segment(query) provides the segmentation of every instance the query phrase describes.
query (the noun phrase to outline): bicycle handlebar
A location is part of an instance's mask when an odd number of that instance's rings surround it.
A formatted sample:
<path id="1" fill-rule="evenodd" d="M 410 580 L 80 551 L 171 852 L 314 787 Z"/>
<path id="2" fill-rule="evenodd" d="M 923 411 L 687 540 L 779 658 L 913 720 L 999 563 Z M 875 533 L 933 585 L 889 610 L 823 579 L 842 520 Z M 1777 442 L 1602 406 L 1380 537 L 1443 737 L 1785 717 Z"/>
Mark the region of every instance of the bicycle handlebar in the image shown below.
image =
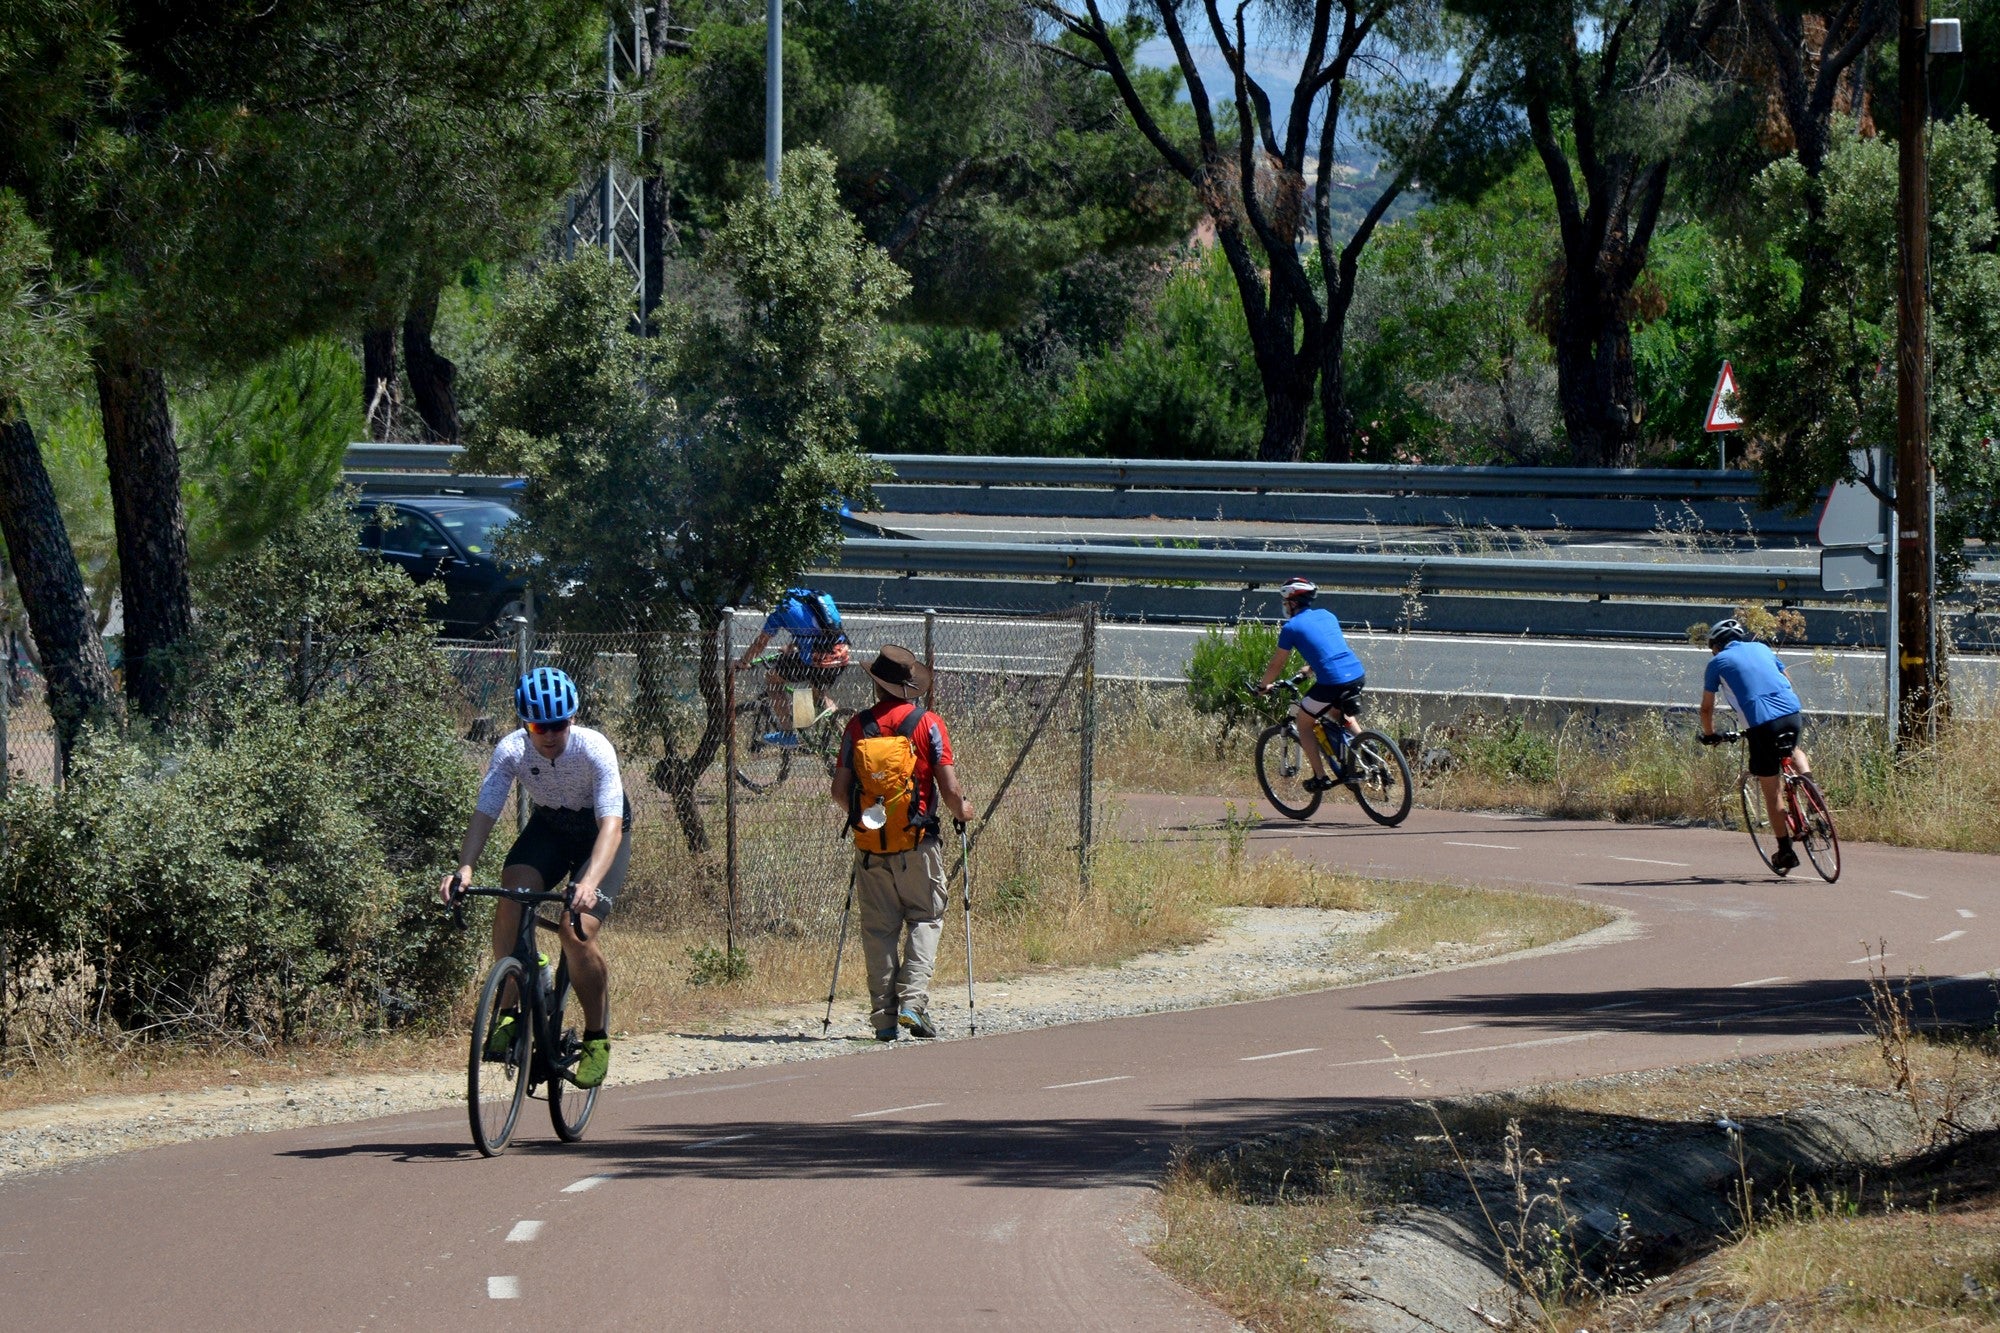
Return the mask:
<path id="1" fill-rule="evenodd" d="M 1696 736 L 1697 743 L 1707 745 L 1716 745 L 1736 742 L 1743 739 L 1743 733 L 1739 731 L 1728 731 Z"/>
<path id="2" fill-rule="evenodd" d="M 463 912 L 464 900 L 470 897 L 481 896 L 515 901 L 531 909 L 544 903 L 561 903 L 568 907 L 573 891 L 542 891 L 504 888 L 483 888 L 467 886 L 454 896 L 451 903 L 455 927 L 462 928 L 464 923 Z M 583 932 L 581 911 L 571 910 L 569 914 L 573 928 L 581 936 Z M 555 929 L 555 925 L 537 915 L 535 920 L 546 928 Z"/>
<path id="3" fill-rule="evenodd" d="M 1301 683 L 1310 672 L 1303 670 L 1288 677 L 1281 678 L 1273 683 L 1271 689 L 1289 689 L 1295 696 L 1304 694 Z M 1261 694 L 1265 692 L 1259 681 L 1253 677 L 1245 677 L 1253 693 Z"/>

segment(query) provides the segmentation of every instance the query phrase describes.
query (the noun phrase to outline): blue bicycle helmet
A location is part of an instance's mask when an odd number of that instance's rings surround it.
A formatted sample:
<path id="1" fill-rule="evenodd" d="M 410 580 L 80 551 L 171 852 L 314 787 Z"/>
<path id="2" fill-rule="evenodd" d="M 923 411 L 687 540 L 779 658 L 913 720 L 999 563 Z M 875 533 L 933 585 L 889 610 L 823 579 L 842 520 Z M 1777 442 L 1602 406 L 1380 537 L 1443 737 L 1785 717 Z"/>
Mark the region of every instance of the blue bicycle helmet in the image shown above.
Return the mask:
<path id="1" fill-rule="evenodd" d="M 545 666 L 535 668 L 520 679 L 515 695 L 517 714 L 524 722 L 545 723 L 561 721 L 575 715 L 579 705 L 578 693 L 570 677 L 560 669 Z"/>

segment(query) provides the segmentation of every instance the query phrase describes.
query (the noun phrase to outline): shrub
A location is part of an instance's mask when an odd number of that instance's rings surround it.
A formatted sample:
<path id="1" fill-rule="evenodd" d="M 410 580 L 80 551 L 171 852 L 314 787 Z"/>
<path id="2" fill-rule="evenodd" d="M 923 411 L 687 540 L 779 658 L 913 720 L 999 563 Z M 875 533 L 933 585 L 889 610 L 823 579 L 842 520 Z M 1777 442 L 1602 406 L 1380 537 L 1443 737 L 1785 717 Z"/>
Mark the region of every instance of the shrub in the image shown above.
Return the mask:
<path id="1" fill-rule="evenodd" d="M 1241 622 L 1226 634 L 1221 628 L 1210 628 L 1196 644 L 1187 667 L 1188 701 L 1199 712 L 1221 721 L 1215 747 L 1219 758 L 1234 728 L 1247 722 L 1265 726 L 1283 716 L 1287 702 L 1280 696 L 1257 696 L 1249 687 L 1262 677 L 1270 658 L 1277 650 L 1277 629 L 1258 622 Z M 1299 670 L 1300 660 L 1295 652 L 1287 664 L 1287 672 Z"/>
<path id="2" fill-rule="evenodd" d="M 1485 776 L 1501 780 L 1517 779 L 1536 784 L 1553 782 L 1557 775 L 1557 740 L 1552 734 L 1529 726 L 1519 715 L 1509 715 L 1490 725 L 1470 727 L 1463 743 L 1463 759 L 1467 766 Z"/>

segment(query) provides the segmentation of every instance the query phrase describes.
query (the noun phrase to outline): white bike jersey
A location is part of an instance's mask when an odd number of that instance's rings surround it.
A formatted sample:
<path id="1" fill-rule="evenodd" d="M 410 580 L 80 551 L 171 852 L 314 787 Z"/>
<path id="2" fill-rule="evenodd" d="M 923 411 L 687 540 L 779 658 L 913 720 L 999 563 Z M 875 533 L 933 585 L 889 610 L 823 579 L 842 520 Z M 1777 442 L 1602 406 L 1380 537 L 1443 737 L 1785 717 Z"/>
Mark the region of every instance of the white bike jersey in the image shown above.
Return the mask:
<path id="1" fill-rule="evenodd" d="M 572 725 L 564 749 L 551 761 L 535 750 L 525 729 L 518 729 L 500 740 L 479 791 L 477 812 L 496 819 L 504 812 L 511 787 L 517 780 L 535 806 L 559 810 L 593 810 L 597 819 L 624 814 L 625 800 L 615 748 L 603 734 L 591 728 Z"/>

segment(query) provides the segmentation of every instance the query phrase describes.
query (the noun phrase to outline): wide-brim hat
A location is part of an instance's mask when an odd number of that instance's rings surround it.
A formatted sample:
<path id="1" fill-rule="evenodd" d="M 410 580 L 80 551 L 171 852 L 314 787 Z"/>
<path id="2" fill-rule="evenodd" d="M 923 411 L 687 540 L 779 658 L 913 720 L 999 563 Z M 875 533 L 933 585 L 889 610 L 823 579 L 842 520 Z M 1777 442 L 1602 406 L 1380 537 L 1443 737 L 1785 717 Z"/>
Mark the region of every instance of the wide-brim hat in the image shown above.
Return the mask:
<path id="1" fill-rule="evenodd" d="M 893 644 L 884 646 L 867 669 L 867 674 L 886 691 L 901 699 L 916 700 L 929 692 L 933 681 L 933 671 L 915 658 L 914 654 L 906 648 Z"/>

